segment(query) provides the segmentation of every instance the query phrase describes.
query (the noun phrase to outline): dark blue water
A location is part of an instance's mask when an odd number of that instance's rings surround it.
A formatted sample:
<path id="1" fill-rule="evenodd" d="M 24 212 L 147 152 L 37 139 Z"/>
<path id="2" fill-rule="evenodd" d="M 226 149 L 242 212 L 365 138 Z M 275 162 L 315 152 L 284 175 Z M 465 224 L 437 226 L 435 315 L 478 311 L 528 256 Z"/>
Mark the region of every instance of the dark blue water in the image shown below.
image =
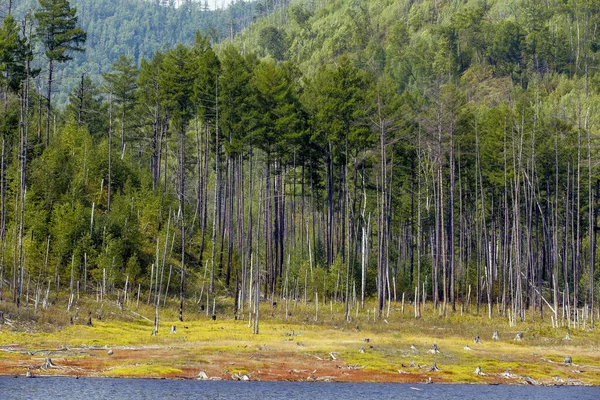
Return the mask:
<path id="1" fill-rule="evenodd" d="M 462 400 L 477 399 L 491 400 L 496 399 L 559 400 L 574 399 L 581 400 L 600 399 L 600 388 L 582 387 L 487 386 L 483 385 L 443 385 L 347 383 L 273 382 L 203 381 L 188 381 L 137 379 L 84 378 L 80 379 L 68 378 L 37 378 L 31 379 L 7 377 L 0 377 L 0 399 L 5 400 L 22 399 L 97 400 L 177 399 L 301 399 L 320 400 L 333 399 L 337 400 L 356 399 L 366 400 L 375 399 L 458 399 Z"/>

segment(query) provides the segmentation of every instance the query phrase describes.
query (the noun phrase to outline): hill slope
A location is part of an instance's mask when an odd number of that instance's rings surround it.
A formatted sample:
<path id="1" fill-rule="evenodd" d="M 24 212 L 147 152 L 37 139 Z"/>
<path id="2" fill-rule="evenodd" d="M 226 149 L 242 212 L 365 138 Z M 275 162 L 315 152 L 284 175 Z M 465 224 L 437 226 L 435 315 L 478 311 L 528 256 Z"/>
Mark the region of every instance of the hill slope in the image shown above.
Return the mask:
<path id="1" fill-rule="evenodd" d="M 78 82 L 82 73 L 88 74 L 94 81 L 99 82 L 101 74 L 107 72 L 121 54 L 133 57 L 136 64 L 143 58 L 150 59 L 157 50 L 172 48 L 177 43 L 192 44 L 196 31 L 204 33 L 216 42 L 238 32 L 250 23 L 254 14 L 254 3 L 240 0 L 223 10 L 207 11 L 201 3 L 194 3 L 180 7 L 160 6 L 157 1 L 139 0 L 71 0 L 71 6 L 76 7 L 80 26 L 88 33 L 85 53 L 75 54 L 73 61 L 58 67 L 58 82 L 56 104 L 66 104 L 67 95 Z M 20 18 L 29 10 L 34 10 L 39 7 L 38 0 L 25 0 L 17 3 L 15 13 Z"/>

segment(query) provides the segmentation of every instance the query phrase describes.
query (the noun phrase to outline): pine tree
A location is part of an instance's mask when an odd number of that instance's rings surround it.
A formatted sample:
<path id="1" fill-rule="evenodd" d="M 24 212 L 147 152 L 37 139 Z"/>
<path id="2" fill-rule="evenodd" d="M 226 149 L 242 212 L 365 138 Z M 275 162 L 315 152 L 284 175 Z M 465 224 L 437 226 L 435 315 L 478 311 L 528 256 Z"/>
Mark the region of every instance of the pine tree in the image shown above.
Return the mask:
<path id="1" fill-rule="evenodd" d="M 28 49 L 26 40 L 19 35 L 19 28 L 13 16 L 9 15 L 4 20 L 0 28 L 0 70 L 2 85 L 6 90 L 15 93 L 19 91 L 26 75 L 26 64 L 27 58 L 31 56 L 31 52 Z"/>
<path id="2" fill-rule="evenodd" d="M 111 85 L 116 103 L 120 106 L 121 120 L 121 155 L 125 150 L 125 133 L 126 119 L 133 108 L 135 104 L 135 93 L 137 76 L 139 72 L 133 62 L 133 57 L 128 57 L 122 54 L 117 61 L 112 66 L 112 72 L 104 75 L 105 80 Z"/>
<path id="3" fill-rule="evenodd" d="M 34 15 L 38 23 L 38 38 L 44 47 L 46 57 L 48 60 L 48 73 L 46 105 L 47 105 L 45 146 L 48 147 L 50 126 L 51 98 L 54 68 L 56 63 L 63 63 L 72 60 L 71 52 L 80 52 L 84 51 L 83 45 L 87 38 L 86 32 L 77 25 L 78 19 L 76 15 L 77 8 L 71 6 L 68 0 L 39 0 L 41 8 L 36 11 Z"/>
<path id="4" fill-rule="evenodd" d="M 69 102 L 66 108 L 67 113 L 73 115 L 75 120 L 80 124 L 87 125 L 90 135 L 97 135 L 106 131 L 107 127 L 106 114 L 107 108 L 102 99 L 101 92 L 94 84 L 88 75 L 82 75 L 80 83 L 69 96 Z"/>
<path id="5" fill-rule="evenodd" d="M 197 75 L 197 66 L 189 48 L 181 44 L 166 54 L 162 69 L 162 81 L 163 99 L 172 116 L 172 122 L 178 132 L 180 141 L 178 188 L 180 228 L 181 240 L 181 267 L 179 320 L 183 322 L 183 314 L 185 279 L 185 254 L 186 242 L 185 219 L 185 177 L 186 173 L 185 166 L 186 131 L 188 124 L 194 113 L 193 92 L 194 85 Z"/>

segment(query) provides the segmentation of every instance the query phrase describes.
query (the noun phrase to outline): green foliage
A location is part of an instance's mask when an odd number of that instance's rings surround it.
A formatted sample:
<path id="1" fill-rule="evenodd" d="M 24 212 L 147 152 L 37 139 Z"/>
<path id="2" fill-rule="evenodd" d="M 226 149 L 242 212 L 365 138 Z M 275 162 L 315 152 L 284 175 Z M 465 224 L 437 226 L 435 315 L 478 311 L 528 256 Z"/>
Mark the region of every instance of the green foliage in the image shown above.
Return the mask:
<path id="1" fill-rule="evenodd" d="M 103 102 L 102 93 L 93 83 L 89 76 L 83 74 L 79 87 L 76 87 L 69 96 L 69 102 L 65 111 L 67 116 L 71 117 L 79 123 L 87 126 L 89 133 L 93 136 L 98 136 L 108 131 L 107 110 L 107 105 Z"/>
<path id="2" fill-rule="evenodd" d="M 19 91 L 27 74 L 26 62 L 31 58 L 31 51 L 26 40 L 19 35 L 19 29 L 13 16 L 10 15 L 5 18 L 0 27 L 0 70 L 2 86 L 15 93 Z"/>
<path id="3" fill-rule="evenodd" d="M 229 140 L 226 142 L 225 147 L 229 154 L 236 154 L 242 151 L 246 141 L 246 137 L 248 130 L 247 124 L 250 118 L 249 115 L 250 111 L 252 90 L 251 83 L 252 70 L 253 66 L 251 61 L 243 57 L 240 53 L 238 49 L 231 45 L 227 45 L 223 50 L 221 57 L 221 61 L 222 71 L 219 79 L 221 111 L 221 122 L 226 136 Z"/>
<path id="4" fill-rule="evenodd" d="M 114 46 L 90 71 L 74 73 L 68 107 L 51 118 L 53 141 L 45 148 L 38 139 L 46 116 L 34 80 L 26 80 L 28 62 L 38 63 L 13 19 L 7 18 L 0 29 L 0 62 L 2 77 L 3 201 L 2 228 L 8 257 L 19 257 L 19 200 L 23 181 L 27 190 L 23 242 L 29 272 L 43 280 L 69 274 L 71 260 L 87 260 L 90 279 L 101 282 L 106 271 L 109 287 L 122 287 L 126 278 L 149 289 L 151 264 L 179 267 L 179 255 L 187 259 L 186 274 L 199 282 L 208 256 L 214 254 L 218 287 L 232 293 L 234 285 L 220 279 L 225 271 L 241 278 L 252 267 L 268 273 L 267 296 L 277 295 L 287 277 L 298 285 L 307 278 L 312 294 L 341 297 L 361 280 L 362 259 L 365 255 L 367 296 L 382 287 L 380 266 L 386 264 L 400 292 L 424 285 L 428 296 L 440 296 L 451 287 L 464 298 L 470 284 L 478 302 L 488 293 L 499 298 L 502 284 L 519 276 L 514 268 L 535 276 L 545 297 L 553 296 L 553 274 L 561 290 L 576 288 L 585 296 L 598 273 L 583 271 L 591 253 L 597 171 L 600 91 L 594 5 L 532 1 L 519 2 L 516 12 L 501 2 L 351 1 L 295 3 L 268 16 L 264 4 L 254 27 L 223 46 L 215 44 L 224 25 L 188 36 L 189 21 L 198 11 L 191 3 L 185 12 L 151 3 L 122 5 L 122 14 L 141 16 L 117 23 L 114 9 L 104 0 L 93 5 L 79 0 L 89 24 L 91 50 Z M 46 0 L 37 14 L 40 24 L 36 35 L 52 61 L 80 61 L 83 32 L 67 2 Z M 126 145 L 111 160 L 111 207 L 108 211 L 108 102 Z M 157 40 L 149 30 L 178 26 L 187 33 Z M 119 28 L 102 36 L 92 35 L 113 23 Z M 102 92 L 93 82 L 101 71 L 106 81 Z M 532 303 L 539 300 L 524 283 L 522 290 Z M 181 226 L 189 247 L 180 255 Z M 202 26 L 218 14 L 207 13 L 197 23 Z M 178 272 L 170 283 L 171 290 L 180 283 Z M 584 32 L 577 38 L 568 21 Z M 174 47 L 161 45 L 171 41 L 185 42 Z M 453 283 L 441 282 L 451 272 Z M 285 256 L 294 261 L 288 271 Z M 26 177 L 19 174 L 26 160 Z M 55 26 L 61 34 L 48 35 Z M 22 93 L 27 82 L 31 93 Z"/>
<path id="5" fill-rule="evenodd" d="M 370 131 L 361 123 L 366 114 L 366 93 L 369 83 L 369 77 L 365 72 L 355 67 L 347 56 L 339 58 L 336 66 L 327 66 L 320 69 L 315 78 L 308 86 L 306 103 L 311 105 L 310 111 L 314 129 L 313 137 L 325 147 L 324 140 L 332 143 L 337 147 L 346 148 L 351 152 L 361 151 L 370 141 Z"/>
<path id="6" fill-rule="evenodd" d="M 76 15 L 77 8 L 71 6 L 68 0 L 39 0 L 40 8 L 35 12 L 34 16 L 38 23 L 37 31 L 39 40 L 44 46 L 46 57 L 50 60 L 62 63 L 72 59 L 70 52 L 79 52 L 84 51 L 83 44 L 86 40 L 87 34 L 81 27 L 77 26 L 78 18 Z"/>
<path id="7" fill-rule="evenodd" d="M 136 67 L 133 63 L 133 58 L 122 54 L 112 67 L 113 72 L 105 74 L 104 78 L 111 87 L 115 97 L 116 102 L 123 108 L 123 113 L 131 109 L 133 105 L 134 95 L 136 88 L 136 83 L 138 72 Z"/>
<path id="8" fill-rule="evenodd" d="M 504 21 L 496 25 L 495 33 L 489 51 L 490 64 L 494 66 L 497 74 L 505 74 L 518 76 L 522 68 L 522 63 L 524 40 L 525 38 L 520 25 L 512 21 Z"/>
<path id="9" fill-rule="evenodd" d="M 309 19 L 313 16 L 312 11 L 307 8 L 304 4 L 295 4 L 291 6 L 290 10 L 293 20 L 300 26 L 305 28 L 308 24 Z"/>
<path id="10" fill-rule="evenodd" d="M 160 82 L 161 96 L 167 109 L 172 115 L 175 122 L 183 129 L 191 117 L 194 110 L 193 104 L 194 84 L 198 71 L 195 61 L 192 57 L 190 49 L 181 44 L 170 51 L 166 53 L 164 61 L 161 67 L 161 78 Z"/>
<path id="11" fill-rule="evenodd" d="M 286 56 L 286 40 L 283 32 L 277 28 L 273 26 L 267 26 L 260 31 L 258 39 L 259 46 L 264 50 L 265 54 L 269 55 L 277 60 L 283 60 Z"/>
<path id="12" fill-rule="evenodd" d="M 250 139 L 255 145 L 266 153 L 268 157 L 272 155 L 283 156 L 287 150 L 288 142 L 288 136 L 296 133 L 300 123 L 300 105 L 295 95 L 291 78 L 285 69 L 278 65 L 273 60 L 265 59 L 255 67 L 252 81 L 254 92 L 252 115 L 254 124 Z"/>

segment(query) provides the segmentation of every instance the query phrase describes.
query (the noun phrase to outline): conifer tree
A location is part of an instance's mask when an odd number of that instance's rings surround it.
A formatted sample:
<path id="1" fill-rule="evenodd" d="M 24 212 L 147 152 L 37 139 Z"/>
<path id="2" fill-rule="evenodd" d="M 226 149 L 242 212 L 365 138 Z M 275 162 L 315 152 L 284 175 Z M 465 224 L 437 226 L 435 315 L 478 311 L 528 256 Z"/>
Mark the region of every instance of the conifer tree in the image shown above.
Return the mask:
<path id="1" fill-rule="evenodd" d="M 76 14 L 77 9 L 71 6 L 68 0 L 39 0 L 40 8 L 34 14 L 38 24 L 38 37 L 44 48 L 46 57 L 48 60 L 48 73 L 46 105 L 47 105 L 45 146 L 48 147 L 50 127 L 51 98 L 54 68 L 56 63 L 63 63 L 72 60 L 71 52 L 80 52 L 84 51 L 83 45 L 87 38 L 86 32 L 77 25 L 78 19 Z"/>
<path id="2" fill-rule="evenodd" d="M 0 73 L 4 90 L 16 93 L 20 88 L 26 74 L 26 60 L 29 55 L 26 40 L 19 35 L 19 28 L 13 16 L 9 14 L 4 20 L 0 28 Z"/>
<path id="3" fill-rule="evenodd" d="M 125 121 L 128 115 L 134 107 L 135 94 L 138 71 L 136 67 L 133 63 L 133 57 L 128 57 L 123 54 L 119 58 L 112 66 L 112 72 L 105 75 L 104 78 L 112 86 L 115 102 L 119 105 L 121 114 L 121 153 L 123 154 L 125 150 Z"/>
<path id="4" fill-rule="evenodd" d="M 100 89 L 96 87 L 88 75 L 82 75 L 80 83 L 72 92 L 69 96 L 69 102 L 66 108 L 67 113 L 73 115 L 75 120 L 80 124 L 87 125 L 90 134 L 95 135 L 106 131 L 106 106 L 103 102 Z"/>
<path id="5" fill-rule="evenodd" d="M 194 111 L 193 104 L 193 94 L 194 82 L 197 76 L 197 66 L 189 48 L 180 44 L 166 54 L 162 69 L 162 82 L 163 98 L 172 116 L 172 122 L 178 132 L 180 143 L 178 189 L 181 244 L 181 267 L 179 320 L 183 322 L 183 313 L 185 278 L 185 253 L 186 243 L 185 220 L 185 177 L 186 173 L 185 166 L 186 129 Z"/>

